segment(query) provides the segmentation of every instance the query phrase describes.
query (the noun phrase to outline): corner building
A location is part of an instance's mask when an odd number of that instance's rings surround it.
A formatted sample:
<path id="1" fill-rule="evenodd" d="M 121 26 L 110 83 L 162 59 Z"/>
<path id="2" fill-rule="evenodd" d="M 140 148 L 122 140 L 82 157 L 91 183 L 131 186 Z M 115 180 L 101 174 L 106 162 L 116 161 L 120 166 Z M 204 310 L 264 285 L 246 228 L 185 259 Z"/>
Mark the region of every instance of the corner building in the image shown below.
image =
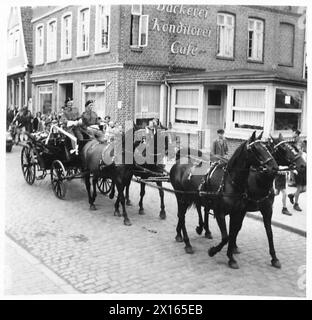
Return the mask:
<path id="1" fill-rule="evenodd" d="M 296 7 L 175 5 L 93 5 L 85 7 L 70 6 L 62 7 L 38 7 L 33 9 L 33 53 L 34 67 L 32 75 L 34 110 L 46 113 L 59 110 L 69 96 L 82 113 L 86 99 L 94 99 L 96 112 L 101 116 L 109 115 L 116 121 L 122 123 L 127 119 L 143 126 L 154 116 L 178 133 L 189 134 L 194 142 L 200 137 L 200 147 L 207 149 L 218 128 L 225 128 L 226 136 L 234 141 L 247 138 L 255 130 L 264 131 L 264 135 L 283 133 L 286 137 L 291 135 L 293 127 L 306 133 L 306 90 L 307 84 L 305 68 L 305 8 Z"/>

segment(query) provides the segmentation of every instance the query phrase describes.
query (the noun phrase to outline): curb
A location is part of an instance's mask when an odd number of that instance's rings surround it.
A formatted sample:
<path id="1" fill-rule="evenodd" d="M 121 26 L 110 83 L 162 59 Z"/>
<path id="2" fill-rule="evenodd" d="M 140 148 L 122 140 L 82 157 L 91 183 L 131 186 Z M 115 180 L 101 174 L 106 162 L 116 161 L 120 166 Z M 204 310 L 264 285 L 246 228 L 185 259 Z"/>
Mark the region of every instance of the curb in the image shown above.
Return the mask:
<path id="1" fill-rule="evenodd" d="M 306 231 L 300 229 L 287 225 L 283 224 L 283 223 L 272 220 L 272 225 L 274 226 L 282 229 L 299 235 L 303 237 L 306 237 Z M 262 216 L 257 216 L 253 214 L 247 212 L 246 216 L 255 220 L 257 220 L 263 222 Z"/>
<path id="2" fill-rule="evenodd" d="M 74 288 L 68 283 L 57 275 L 55 272 L 45 265 L 38 259 L 29 252 L 24 248 L 17 243 L 13 237 L 6 232 L 6 240 L 10 246 L 12 246 L 17 252 L 17 253 L 33 266 L 37 270 L 42 273 L 52 282 L 63 291 L 65 292 L 59 294 L 82 294 Z"/>

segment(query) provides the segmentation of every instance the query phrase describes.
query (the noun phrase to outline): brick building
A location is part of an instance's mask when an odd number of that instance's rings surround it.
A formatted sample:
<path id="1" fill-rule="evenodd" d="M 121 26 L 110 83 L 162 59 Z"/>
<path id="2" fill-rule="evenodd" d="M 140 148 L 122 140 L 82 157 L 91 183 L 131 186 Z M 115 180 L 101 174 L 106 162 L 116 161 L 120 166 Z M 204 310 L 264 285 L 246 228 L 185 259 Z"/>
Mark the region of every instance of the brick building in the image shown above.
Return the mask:
<path id="1" fill-rule="evenodd" d="M 34 44 L 33 48 L 34 68 L 32 76 L 34 111 L 41 110 L 44 114 L 61 109 L 67 96 L 73 98 L 75 105 L 83 112 L 85 100 L 95 99 L 95 109 L 101 117 L 108 114 L 116 121 L 133 120 L 138 124 L 145 125 L 150 118 L 159 117 L 163 124 L 170 125 L 176 132 L 191 133 L 195 138 L 201 133 L 201 146 L 207 148 L 217 128 L 224 127 L 228 137 L 239 139 L 247 138 L 253 130 L 264 130 L 265 135 L 281 132 L 290 136 L 292 127 L 306 132 L 306 107 L 305 50 L 304 8 L 288 7 L 177 5 L 114 5 L 92 6 L 84 7 L 73 6 L 59 7 L 35 7 L 32 21 Z"/>
<path id="2" fill-rule="evenodd" d="M 7 35 L 8 41 L 7 70 L 7 108 L 12 106 L 21 108 L 25 105 L 31 104 L 30 97 L 31 99 L 31 81 L 30 76 L 32 69 L 32 26 L 31 22 L 32 16 L 32 7 L 12 7 L 10 11 L 8 23 Z"/>

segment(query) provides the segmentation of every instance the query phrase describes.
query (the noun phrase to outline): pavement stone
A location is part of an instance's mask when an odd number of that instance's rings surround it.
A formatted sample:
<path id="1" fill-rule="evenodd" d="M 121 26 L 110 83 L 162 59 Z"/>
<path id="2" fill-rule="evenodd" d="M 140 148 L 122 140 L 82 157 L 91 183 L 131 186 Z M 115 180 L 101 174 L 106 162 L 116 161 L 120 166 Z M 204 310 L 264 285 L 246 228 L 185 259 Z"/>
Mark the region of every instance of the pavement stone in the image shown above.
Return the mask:
<path id="1" fill-rule="evenodd" d="M 81 293 L 167 293 L 247 295 L 305 297 L 306 291 L 298 284 L 301 276 L 299 268 L 306 265 L 306 238 L 273 226 L 274 237 L 277 254 L 282 264 L 282 269 L 278 270 L 271 268 L 266 235 L 262 222 L 247 218 L 237 240 L 242 252 L 237 258 L 240 270 L 228 269 L 226 249 L 211 259 L 207 253 L 208 248 L 220 241 L 220 234 L 215 220 L 211 219 L 210 224 L 214 239 L 210 240 L 196 234 L 197 215 L 194 209 L 189 210 L 186 217 L 186 223 L 190 239 L 195 251 L 194 255 L 187 255 L 184 250 L 184 244 L 174 242 L 175 235 L 177 206 L 174 195 L 166 193 L 165 198 L 167 217 L 165 221 L 159 219 L 160 204 L 157 190 L 147 187 L 144 202 L 145 216 L 138 215 L 139 185 L 133 182 L 130 189 L 130 196 L 134 205 L 127 208 L 132 224 L 131 228 L 124 226 L 122 218 L 113 216 L 113 201 L 99 194 L 96 200 L 97 211 L 90 211 L 84 184 L 80 179 L 69 182 L 65 201 L 55 198 L 49 182 L 49 175 L 45 180 L 30 186 L 24 180 L 20 166 L 20 147 L 14 147 L 13 152 L 6 155 L 6 171 L 9 175 L 6 180 L 6 213 L 5 222 L 7 235 L 68 284 Z M 55 290 L 48 288 L 41 288 L 42 281 L 36 290 L 42 293 Z M 22 265 L 20 273 L 25 269 Z"/>

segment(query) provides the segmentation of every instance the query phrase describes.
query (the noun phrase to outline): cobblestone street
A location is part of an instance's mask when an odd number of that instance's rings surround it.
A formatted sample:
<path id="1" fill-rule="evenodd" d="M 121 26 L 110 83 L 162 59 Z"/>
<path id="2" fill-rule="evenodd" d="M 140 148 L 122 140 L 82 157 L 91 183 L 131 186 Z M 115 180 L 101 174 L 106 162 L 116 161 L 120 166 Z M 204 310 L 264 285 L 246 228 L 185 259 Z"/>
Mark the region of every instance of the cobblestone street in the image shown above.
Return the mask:
<path id="1" fill-rule="evenodd" d="M 68 182 L 66 200 L 59 200 L 55 197 L 51 188 L 49 175 L 42 181 L 37 181 L 30 187 L 24 180 L 20 165 L 20 155 L 21 147 L 14 146 L 12 153 L 6 153 L 6 233 L 16 243 L 27 251 L 71 287 L 81 293 L 125 293 L 214 294 L 283 296 L 305 296 L 305 290 L 297 285 L 301 275 L 299 271 L 306 262 L 306 238 L 273 226 L 276 251 L 283 267 L 279 270 L 271 267 L 266 235 L 263 223 L 247 217 L 237 240 L 242 253 L 236 257 L 241 269 L 232 271 L 227 265 L 226 249 L 212 259 L 207 254 L 208 248 L 220 241 L 220 234 L 215 220 L 211 219 L 210 225 L 214 240 L 208 240 L 196 234 L 197 216 L 193 208 L 187 213 L 186 222 L 190 239 L 195 251 L 193 255 L 186 255 L 183 244 L 175 242 L 175 234 L 177 206 L 174 195 L 165 193 L 165 200 L 167 217 L 165 221 L 159 219 L 159 199 L 157 190 L 147 187 L 144 204 L 146 215 L 138 216 L 139 184 L 132 183 L 129 194 L 134 205 L 127 208 L 132 224 L 131 228 L 124 226 L 122 218 L 113 216 L 113 201 L 99 193 L 96 202 L 98 211 L 90 211 L 84 184 L 80 179 Z M 6 294 L 23 294 L 64 293 L 62 287 L 44 289 L 41 285 L 45 278 L 40 283 L 33 281 L 33 288 L 23 288 L 18 277 L 11 277 L 11 288 L 6 289 Z M 19 265 L 19 261 L 10 258 L 12 247 L 7 246 L 5 266 Z M 15 268 L 12 272 L 24 272 Z"/>

